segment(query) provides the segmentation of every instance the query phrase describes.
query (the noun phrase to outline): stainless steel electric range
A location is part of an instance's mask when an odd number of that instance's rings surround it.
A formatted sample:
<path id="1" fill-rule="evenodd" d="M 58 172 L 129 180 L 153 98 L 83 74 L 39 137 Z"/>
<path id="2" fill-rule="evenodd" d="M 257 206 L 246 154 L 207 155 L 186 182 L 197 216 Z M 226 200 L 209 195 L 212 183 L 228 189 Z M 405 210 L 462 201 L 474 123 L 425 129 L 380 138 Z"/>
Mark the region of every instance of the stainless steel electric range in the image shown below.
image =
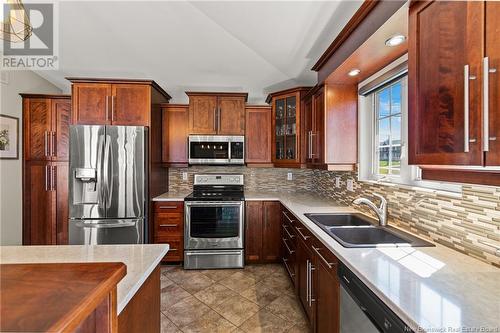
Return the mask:
<path id="1" fill-rule="evenodd" d="M 239 268 L 244 266 L 243 244 L 244 220 L 244 191 L 243 174 L 199 174 L 194 177 L 193 192 L 185 198 L 184 266 L 185 269 Z"/>

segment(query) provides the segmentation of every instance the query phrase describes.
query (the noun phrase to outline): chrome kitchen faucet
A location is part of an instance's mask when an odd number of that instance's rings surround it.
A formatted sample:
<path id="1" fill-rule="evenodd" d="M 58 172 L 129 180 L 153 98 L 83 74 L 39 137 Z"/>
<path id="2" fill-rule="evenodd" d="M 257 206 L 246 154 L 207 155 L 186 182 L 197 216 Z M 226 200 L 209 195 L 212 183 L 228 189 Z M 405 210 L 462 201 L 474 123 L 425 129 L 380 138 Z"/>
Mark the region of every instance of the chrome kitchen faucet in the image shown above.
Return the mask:
<path id="1" fill-rule="evenodd" d="M 379 225 L 382 226 L 386 226 L 387 224 L 387 201 L 382 195 L 375 193 L 371 194 L 379 199 L 380 201 L 380 206 L 378 207 L 370 200 L 366 198 L 361 197 L 354 200 L 353 199 L 353 204 L 360 205 L 360 204 L 364 204 L 371 208 L 377 215 L 379 219 Z"/>

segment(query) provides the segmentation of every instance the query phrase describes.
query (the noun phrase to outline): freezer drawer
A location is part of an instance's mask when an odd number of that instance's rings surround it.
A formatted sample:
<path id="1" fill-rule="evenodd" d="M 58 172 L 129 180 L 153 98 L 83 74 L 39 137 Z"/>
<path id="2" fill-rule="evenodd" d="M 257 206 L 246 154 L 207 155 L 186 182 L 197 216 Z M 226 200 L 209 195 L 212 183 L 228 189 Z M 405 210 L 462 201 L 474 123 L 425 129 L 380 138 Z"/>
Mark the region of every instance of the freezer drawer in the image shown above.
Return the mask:
<path id="1" fill-rule="evenodd" d="M 109 219 L 105 220 L 69 220 L 69 244 L 74 245 L 88 245 L 111 244 L 140 244 L 144 242 L 143 232 L 144 226 L 144 219 Z"/>

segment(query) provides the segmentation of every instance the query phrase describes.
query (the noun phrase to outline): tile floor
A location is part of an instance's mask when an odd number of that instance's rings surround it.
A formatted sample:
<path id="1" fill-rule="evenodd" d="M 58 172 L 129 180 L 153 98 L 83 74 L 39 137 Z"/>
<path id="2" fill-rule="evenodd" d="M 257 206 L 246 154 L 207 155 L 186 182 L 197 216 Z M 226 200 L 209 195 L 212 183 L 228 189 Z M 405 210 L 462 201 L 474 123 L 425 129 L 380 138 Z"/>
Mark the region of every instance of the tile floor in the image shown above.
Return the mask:
<path id="1" fill-rule="evenodd" d="M 307 320 L 297 297 L 293 291 L 293 287 L 284 268 L 276 263 L 266 265 L 250 265 L 242 269 L 218 270 L 185 270 L 177 266 L 162 266 L 161 279 L 161 288 L 162 333 L 179 332 L 260 332 L 264 333 L 285 332 L 310 332 Z"/>

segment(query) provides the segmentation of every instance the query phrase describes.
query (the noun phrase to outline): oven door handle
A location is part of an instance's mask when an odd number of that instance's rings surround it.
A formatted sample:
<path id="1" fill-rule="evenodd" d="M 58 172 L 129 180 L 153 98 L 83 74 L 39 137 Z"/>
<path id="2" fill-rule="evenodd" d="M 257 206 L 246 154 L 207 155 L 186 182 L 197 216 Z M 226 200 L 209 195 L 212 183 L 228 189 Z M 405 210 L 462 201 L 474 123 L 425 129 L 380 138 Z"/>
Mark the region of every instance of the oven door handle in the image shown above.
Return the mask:
<path id="1" fill-rule="evenodd" d="M 224 201 L 220 202 L 204 201 L 188 201 L 184 203 L 187 207 L 192 206 L 202 207 L 206 206 L 210 207 L 217 206 L 235 206 L 235 205 L 239 206 L 243 206 L 244 201 Z"/>
<path id="2" fill-rule="evenodd" d="M 188 256 L 194 256 L 217 255 L 241 255 L 241 251 L 215 251 L 211 252 L 185 252 L 185 255 Z"/>

